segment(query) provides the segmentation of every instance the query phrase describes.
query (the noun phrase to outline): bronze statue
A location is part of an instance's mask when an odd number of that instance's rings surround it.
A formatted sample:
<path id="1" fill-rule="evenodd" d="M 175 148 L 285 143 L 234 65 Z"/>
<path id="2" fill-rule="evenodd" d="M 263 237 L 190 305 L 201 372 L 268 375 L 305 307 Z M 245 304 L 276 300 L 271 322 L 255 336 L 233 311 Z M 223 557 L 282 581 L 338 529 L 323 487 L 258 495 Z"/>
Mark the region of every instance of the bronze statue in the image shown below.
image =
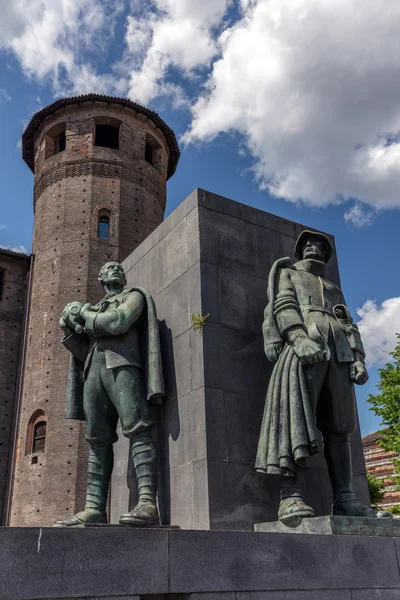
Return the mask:
<path id="1" fill-rule="evenodd" d="M 153 423 L 149 409 L 149 402 L 161 402 L 164 392 L 160 352 L 158 324 L 154 302 L 151 296 L 145 289 L 138 287 L 126 288 L 126 279 L 122 265 L 116 262 L 108 262 L 100 269 L 99 278 L 106 295 L 96 306 L 74 302 L 67 305 L 60 321 L 60 326 L 64 333 L 63 345 L 71 352 L 68 382 L 66 418 L 86 420 L 86 438 L 90 445 L 88 468 L 87 491 L 85 509 L 68 519 L 57 521 L 55 526 L 73 526 L 91 523 L 107 523 L 106 506 L 110 479 L 113 466 L 113 445 L 117 438 L 116 430 L 119 417 L 124 435 L 130 439 L 133 464 L 138 484 L 138 502 L 133 510 L 121 516 L 120 523 L 136 526 L 146 526 L 160 523 L 156 502 L 157 478 L 156 453 L 152 435 Z"/>
<path id="2" fill-rule="evenodd" d="M 279 520 L 287 524 L 292 524 L 303 518 L 315 516 L 313 509 L 305 504 L 299 482 L 299 472 L 307 468 L 308 458 L 318 451 L 318 427 L 323 436 L 325 457 L 333 492 L 332 514 L 354 516 L 376 516 L 375 511 L 357 501 L 352 487 L 351 474 L 351 455 L 349 435 L 355 428 L 357 423 L 354 383 L 361 385 L 367 381 L 368 375 L 365 365 L 365 354 L 359 332 L 348 311 L 342 292 L 338 286 L 325 278 L 325 266 L 334 253 L 333 245 L 325 234 L 304 230 L 296 241 L 294 256 L 299 261 L 292 265 L 288 257 L 275 262 L 270 272 L 268 286 L 268 304 L 265 310 L 263 327 L 264 345 L 267 358 L 275 363 L 268 389 L 255 467 L 259 472 L 281 476 L 281 498 L 278 514 Z M 379 516 L 390 516 L 390 513 L 383 513 Z"/>

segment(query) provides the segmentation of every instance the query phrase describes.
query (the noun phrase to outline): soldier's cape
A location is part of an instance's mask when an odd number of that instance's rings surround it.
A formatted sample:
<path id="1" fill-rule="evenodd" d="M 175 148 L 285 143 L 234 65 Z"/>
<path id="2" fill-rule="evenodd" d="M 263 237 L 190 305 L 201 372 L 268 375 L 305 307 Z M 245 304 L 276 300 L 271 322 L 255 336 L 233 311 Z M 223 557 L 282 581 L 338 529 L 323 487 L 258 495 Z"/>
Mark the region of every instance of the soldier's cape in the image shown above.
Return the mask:
<path id="1" fill-rule="evenodd" d="M 141 319 L 140 328 L 141 348 L 143 355 L 145 365 L 147 400 L 154 403 L 161 403 L 165 393 L 163 377 L 158 323 L 155 304 L 153 299 L 150 293 L 142 287 L 135 286 L 123 291 L 127 294 L 134 291 L 140 292 L 144 297 L 146 306 L 146 319 Z M 84 364 L 75 358 L 71 352 L 69 366 L 67 386 L 67 402 L 65 418 L 79 420 L 86 420 L 83 407 L 83 384 L 84 386 L 83 374 Z"/>
<path id="2" fill-rule="evenodd" d="M 264 314 L 263 331 L 264 347 L 268 360 L 276 363 L 272 372 L 268 387 L 255 465 L 257 471 L 269 474 L 291 476 L 298 470 L 307 469 L 309 457 L 318 451 L 318 437 L 315 420 L 308 392 L 302 365 L 289 344 L 283 339 L 276 323 L 274 311 L 276 280 L 280 268 L 291 268 L 291 258 L 282 258 L 275 262 L 270 271 L 267 290 L 268 302 Z"/>

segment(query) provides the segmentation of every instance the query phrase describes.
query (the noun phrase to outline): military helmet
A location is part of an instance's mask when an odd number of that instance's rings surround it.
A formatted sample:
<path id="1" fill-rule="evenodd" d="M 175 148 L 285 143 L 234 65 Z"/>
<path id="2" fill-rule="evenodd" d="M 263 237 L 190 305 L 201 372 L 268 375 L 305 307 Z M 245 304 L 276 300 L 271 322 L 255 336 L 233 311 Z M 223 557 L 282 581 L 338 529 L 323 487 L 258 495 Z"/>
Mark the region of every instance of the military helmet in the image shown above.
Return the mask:
<path id="1" fill-rule="evenodd" d="M 298 237 L 296 241 L 293 254 L 296 259 L 301 260 L 303 259 L 303 248 L 306 243 L 308 238 L 312 237 L 324 243 L 325 249 L 325 262 L 328 262 L 334 253 L 334 248 L 332 243 L 330 239 L 326 235 L 322 233 L 317 231 L 307 230 L 303 230 Z"/>

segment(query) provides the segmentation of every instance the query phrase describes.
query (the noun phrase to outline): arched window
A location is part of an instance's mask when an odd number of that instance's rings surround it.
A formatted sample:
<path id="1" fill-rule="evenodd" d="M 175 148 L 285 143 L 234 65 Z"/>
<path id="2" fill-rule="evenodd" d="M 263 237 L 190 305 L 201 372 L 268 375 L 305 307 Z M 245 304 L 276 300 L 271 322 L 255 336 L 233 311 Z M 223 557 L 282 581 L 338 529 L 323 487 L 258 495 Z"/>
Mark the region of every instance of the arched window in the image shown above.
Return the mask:
<path id="1" fill-rule="evenodd" d="M 37 410 L 31 417 L 28 423 L 26 445 L 26 454 L 36 454 L 45 452 L 47 426 L 47 417 L 43 410 Z"/>
<path id="2" fill-rule="evenodd" d="M 145 155 L 144 157 L 146 162 L 151 165 L 154 169 L 160 173 L 162 172 L 163 153 L 162 148 L 158 141 L 151 135 L 147 134 L 146 136 L 145 151 Z"/>
<path id="3" fill-rule="evenodd" d="M 55 126 L 46 134 L 45 139 L 45 158 L 47 159 L 65 150 L 66 148 L 66 127 L 65 123 L 63 124 L 59 124 Z"/>
<path id="4" fill-rule="evenodd" d="M 55 149 L 54 154 L 64 151 L 66 148 L 66 134 L 65 130 L 63 130 L 56 136 L 55 141 Z"/>
<path id="5" fill-rule="evenodd" d="M 103 210 L 99 212 L 98 223 L 98 238 L 104 239 L 108 239 L 110 236 L 110 215 L 108 211 L 104 210 Z"/>
<path id="6" fill-rule="evenodd" d="M 95 129 L 95 146 L 99 146 L 111 148 L 115 149 L 119 149 L 119 127 L 117 126 L 106 124 L 96 124 Z"/>
<path id="7" fill-rule="evenodd" d="M 146 143 L 145 148 L 145 160 L 151 165 L 153 165 L 153 149 L 149 143 Z"/>
<path id="8" fill-rule="evenodd" d="M 45 448 L 46 431 L 47 425 L 46 421 L 38 421 L 34 426 L 33 436 L 32 453 L 44 452 Z"/>

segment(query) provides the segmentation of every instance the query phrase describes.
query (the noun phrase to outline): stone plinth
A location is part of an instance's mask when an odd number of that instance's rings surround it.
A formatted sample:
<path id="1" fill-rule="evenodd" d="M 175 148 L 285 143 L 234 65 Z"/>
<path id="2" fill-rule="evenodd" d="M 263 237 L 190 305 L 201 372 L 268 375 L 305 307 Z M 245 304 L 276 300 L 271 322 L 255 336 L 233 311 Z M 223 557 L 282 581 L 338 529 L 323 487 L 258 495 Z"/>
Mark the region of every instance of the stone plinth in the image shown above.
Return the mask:
<path id="1" fill-rule="evenodd" d="M 54 528 L 0 528 L 0 600 L 156 600 L 148 596 L 160 595 L 157 600 L 394 600 L 400 596 L 399 538 L 362 536 L 277 534 L 248 532 L 188 531 L 131 529 L 115 527 L 78 529 Z"/>
<path id="2" fill-rule="evenodd" d="M 238 529 L 251 531 L 255 522 L 273 521 L 277 519 L 278 480 L 255 473 L 254 463 L 266 392 L 273 365 L 265 358 L 261 329 L 266 298 L 267 278 L 271 266 L 277 258 L 291 255 L 295 240 L 304 226 L 201 190 L 195 190 L 124 262 L 129 285 L 139 285 L 147 288 L 154 296 L 159 317 L 167 395 L 162 410 L 155 409 L 159 455 L 160 509 L 163 523 L 177 525 L 184 529 Z M 135 501 L 133 474 L 128 459 L 128 442 L 121 436 L 115 448 L 116 464 L 113 475 L 111 497 L 111 522 L 117 523 L 121 513 L 132 507 Z M 329 514 L 332 499 L 325 463 L 321 454 L 312 459 L 306 478 L 305 501 L 313 506 L 317 515 Z M 360 433 L 356 431 L 352 438 L 354 482 L 360 500 L 369 503 Z M 208 315 L 203 336 L 192 328 L 192 314 Z M 339 281 L 336 259 L 328 264 L 328 277 L 335 282 Z"/>
<path id="3" fill-rule="evenodd" d="M 287 526 L 278 521 L 274 522 L 258 523 L 254 524 L 254 531 L 259 532 L 299 534 L 340 535 L 361 535 L 391 537 L 400 537 L 400 520 L 388 518 L 369 518 L 351 517 L 334 515 L 320 517 L 303 519 L 297 526 Z"/>

